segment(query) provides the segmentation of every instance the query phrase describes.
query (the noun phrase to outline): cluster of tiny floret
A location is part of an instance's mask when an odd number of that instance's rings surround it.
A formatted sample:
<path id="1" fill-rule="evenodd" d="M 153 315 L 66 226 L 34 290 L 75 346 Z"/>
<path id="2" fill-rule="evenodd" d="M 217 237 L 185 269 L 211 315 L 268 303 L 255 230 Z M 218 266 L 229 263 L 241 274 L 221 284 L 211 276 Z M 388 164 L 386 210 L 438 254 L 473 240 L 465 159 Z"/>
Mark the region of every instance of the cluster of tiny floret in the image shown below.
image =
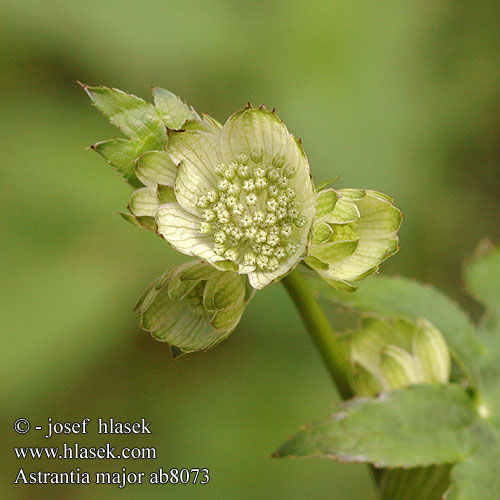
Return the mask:
<path id="1" fill-rule="evenodd" d="M 294 254 L 299 246 L 291 238 L 294 227 L 303 227 L 307 221 L 300 213 L 299 207 L 295 200 L 297 194 L 289 182 L 295 174 L 295 168 L 285 164 L 285 159 L 281 156 L 274 156 L 271 163 L 264 162 L 263 151 L 255 150 L 249 155 L 244 153 L 238 154 L 234 161 L 228 164 L 218 164 L 215 168 L 217 179 L 217 188 L 206 191 L 197 201 L 197 206 L 201 210 L 203 221 L 200 225 L 200 234 L 213 234 L 214 242 L 213 250 L 216 255 L 250 268 L 254 267 L 269 271 L 277 270 L 281 261 Z"/>

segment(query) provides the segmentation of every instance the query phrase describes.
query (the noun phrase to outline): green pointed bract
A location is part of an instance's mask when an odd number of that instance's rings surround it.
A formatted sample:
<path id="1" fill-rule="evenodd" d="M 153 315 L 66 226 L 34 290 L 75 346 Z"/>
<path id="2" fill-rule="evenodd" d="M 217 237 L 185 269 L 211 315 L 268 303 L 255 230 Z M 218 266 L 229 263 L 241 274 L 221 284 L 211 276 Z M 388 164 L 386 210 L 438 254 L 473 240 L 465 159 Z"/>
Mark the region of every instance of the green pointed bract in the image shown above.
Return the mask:
<path id="1" fill-rule="evenodd" d="M 207 264 L 195 261 L 191 261 L 175 267 L 151 284 L 141 297 L 135 308 L 139 318 L 141 327 L 150 332 L 157 339 L 168 343 L 175 348 L 176 352 L 189 352 L 207 349 L 218 343 L 229 335 L 237 325 L 252 295 L 246 296 L 246 278 L 236 273 L 219 271 Z"/>
<path id="2" fill-rule="evenodd" d="M 375 191 L 356 189 L 325 189 L 317 194 L 316 215 L 313 231 L 312 243 L 307 254 L 316 259 L 311 261 L 306 260 L 309 266 L 316 270 L 330 285 L 336 288 L 354 291 L 357 287 L 351 282 L 360 280 L 378 270 L 379 264 L 398 251 L 398 239 L 397 235 L 402 219 L 402 214 L 393 204 L 391 198 Z"/>
<path id="3" fill-rule="evenodd" d="M 229 118 L 221 130 L 216 121 L 203 115 L 203 122 L 213 127 L 188 127 L 184 130 L 168 131 L 167 152 L 177 168 L 174 188 L 176 203 L 165 203 L 159 207 L 156 217 L 158 232 L 178 251 L 204 260 L 222 270 L 231 268 L 241 274 L 246 274 L 252 287 L 260 289 L 283 276 L 295 267 L 303 257 L 311 237 L 311 228 L 315 211 L 315 193 L 306 157 L 299 141 L 291 135 L 276 114 L 261 108 L 248 107 Z"/>
<path id="4" fill-rule="evenodd" d="M 100 154 L 112 167 L 116 169 L 133 188 L 138 188 L 144 185 L 138 178 L 135 171 L 135 162 L 144 150 L 143 146 L 139 141 L 135 141 L 124 139 L 113 139 L 92 144 L 91 148 Z"/>
<path id="5" fill-rule="evenodd" d="M 189 120 L 201 120 L 197 113 L 177 96 L 168 90 L 156 87 L 152 88 L 155 105 L 165 125 L 171 129 L 180 129 Z"/>
<path id="6" fill-rule="evenodd" d="M 172 185 L 175 174 L 175 167 L 165 152 L 167 138 L 166 129 L 178 129 L 189 123 L 197 127 L 215 134 L 220 130 L 218 122 L 207 115 L 200 116 L 177 96 L 164 89 L 153 87 L 154 104 L 150 104 L 140 98 L 117 89 L 82 85 L 96 107 L 117 127 L 126 135 L 127 139 L 121 138 L 98 142 L 92 146 L 111 165 L 116 169 L 133 188 L 137 188 L 154 184 Z M 146 158 L 141 163 L 140 158 Z"/>
<path id="7" fill-rule="evenodd" d="M 166 134 L 165 127 L 157 110 L 154 106 L 133 95 L 127 94 L 117 89 L 112 89 L 104 87 L 92 87 L 84 85 L 83 87 L 91 99 L 93 104 L 116 126 L 127 136 L 129 140 L 119 139 L 97 143 L 92 147 L 98 152 L 114 167 L 118 170 L 132 187 L 143 185 L 137 177 L 134 168 L 135 160 L 142 154 L 148 151 L 163 149 L 166 142 Z"/>

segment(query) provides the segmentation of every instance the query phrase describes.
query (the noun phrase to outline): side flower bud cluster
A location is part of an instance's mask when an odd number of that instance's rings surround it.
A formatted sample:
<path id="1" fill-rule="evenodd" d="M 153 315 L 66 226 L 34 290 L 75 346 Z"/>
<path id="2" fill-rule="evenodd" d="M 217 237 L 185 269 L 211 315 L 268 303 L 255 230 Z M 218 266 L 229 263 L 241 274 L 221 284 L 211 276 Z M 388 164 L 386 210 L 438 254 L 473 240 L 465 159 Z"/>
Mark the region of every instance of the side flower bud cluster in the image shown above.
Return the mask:
<path id="1" fill-rule="evenodd" d="M 244 277 L 230 271 L 222 272 L 205 263 L 194 261 L 189 261 L 173 268 L 150 285 L 139 300 L 135 307 L 142 329 L 149 331 L 156 340 L 168 342 L 174 354 L 208 349 L 228 336 L 235 328 L 253 294 L 252 288 L 246 286 Z"/>
<path id="2" fill-rule="evenodd" d="M 378 270 L 378 266 L 385 260 L 398 251 L 398 233 L 402 220 L 402 214 L 393 204 L 392 199 L 381 193 L 369 190 L 355 189 L 324 189 L 317 194 L 316 211 L 312 241 L 305 262 L 332 286 L 352 291 L 357 287 L 351 283 L 360 280 Z"/>
<path id="3" fill-rule="evenodd" d="M 373 396 L 379 393 L 394 390 L 414 384 L 447 383 L 449 379 L 451 362 L 448 347 L 442 335 L 437 328 L 425 319 L 420 319 L 415 323 L 407 320 L 397 319 L 365 319 L 361 330 L 351 333 L 345 338 L 351 366 L 351 382 L 356 394 L 363 396 Z"/>

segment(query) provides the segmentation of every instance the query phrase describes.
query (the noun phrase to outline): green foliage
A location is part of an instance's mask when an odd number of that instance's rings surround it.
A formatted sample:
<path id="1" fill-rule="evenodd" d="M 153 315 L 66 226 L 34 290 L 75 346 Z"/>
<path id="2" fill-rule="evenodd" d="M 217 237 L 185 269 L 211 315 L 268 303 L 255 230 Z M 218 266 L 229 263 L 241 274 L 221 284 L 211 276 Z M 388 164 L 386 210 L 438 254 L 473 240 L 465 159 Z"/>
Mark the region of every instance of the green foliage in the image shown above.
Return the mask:
<path id="1" fill-rule="evenodd" d="M 455 361 L 460 364 L 469 380 L 470 390 L 455 384 L 417 385 L 382 394 L 376 399 L 356 399 L 339 406 L 331 418 L 309 425 L 279 449 L 277 456 L 299 456 L 304 455 L 327 456 L 343 461 L 361 461 L 371 463 L 377 467 L 410 467 L 453 464 L 450 476 L 450 485 L 443 498 L 447 500 L 500 500 L 500 370 L 498 361 L 500 352 L 500 329 L 498 319 L 500 308 L 500 249 L 491 248 L 486 251 L 479 251 L 465 273 L 466 285 L 487 310 L 477 329 L 460 308 L 437 290 L 402 278 L 373 278 L 355 294 L 343 294 L 325 286 L 316 279 L 312 284 L 322 297 L 373 315 L 396 316 L 398 322 L 423 316 L 438 326 L 451 347 Z M 421 355 L 430 348 L 439 351 L 443 345 L 430 324 L 425 324 L 425 336 L 412 342 L 414 354 Z M 385 471 L 381 478 L 383 495 L 393 495 L 400 472 Z M 436 487 L 431 493 L 433 498 L 442 490 L 447 468 L 436 468 L 435 473 Z M 426 472 L 421 468 L 405 474 L 404 480 L 409 486 Z M 394 496 L 394 500 L 421 498 L 411 485 L 407 492 Z M 434 377 L 437 373 L 432 372 L 441 362 L 436 359 L 422 367 Z M 365 388 L 374 389 L 367 382 L 366 365 L 358 375 Z M 391 360 L 397 360 L 400 367 L 404 365 L 399 352 Z"/>
<path id="2" fill-rule="evenodd" d="M 328 457 L 347 462 L 371 462 L 377 467 L 412 467 L 454 462 L 459 461 L 471 451 L 473 440 L 471 427 L 479 418 L 470 398 L 459 385 L 419 385 L 385 393 L 377 398 L 357 399 L 340 404 L 328 419 L 316 422 L 308 426 L 288 441 L 277 452 L 277 456 L 307 456 Z"/>

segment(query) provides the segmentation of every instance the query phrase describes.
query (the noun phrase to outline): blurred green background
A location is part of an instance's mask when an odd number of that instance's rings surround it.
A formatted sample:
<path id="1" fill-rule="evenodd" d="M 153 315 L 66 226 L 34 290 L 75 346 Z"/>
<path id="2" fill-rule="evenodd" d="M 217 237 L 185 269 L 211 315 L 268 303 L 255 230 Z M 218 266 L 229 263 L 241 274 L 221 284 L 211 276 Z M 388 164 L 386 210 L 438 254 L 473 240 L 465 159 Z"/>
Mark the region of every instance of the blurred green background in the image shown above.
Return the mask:
<path id="1" fill-rule="evenodd" d="M 401 235 L 402 251 L 382 267 L 384 273 L 399 273 L 433 283 L 476 311 L 460 289 L 460 267 L 482 237 L 500 240 L 500 127 L 499 121 L 500 57 L 497 2 L 372 1 L 231 1 L 215 0 L 159 1 L 1 1 L 0 6 L 1 109 L 0 138 L 2 174 L 0 260 L 1 264 L 1 401 L 0 432 L 2 448 L 0 497 L 7 499 L 262 499 L 376 499 L 370 478 L 362 466 L 340 465 L 328 460 L 272 460 L 269 454 L 302 424 L 328 413 L 337 396 L 288 298 L 278 284 L 258 293 L 233 336 L 212 351 L 172 360 L 167 347 L 137 329 L 131 309 L 136 298 L 155 277 L 183 259 L 159 239 L 124 222 L 113 213 L 125 207 L 130 190 L 98 156 L 84 147 L 119 134 L 91 105 L 76 81 L 118 87 L 148 99 L 150 84 L 168 88 L 221 121 L 249 101 L 275 108 L 293 133 L 302 138 L 316 182 L 341 174 L 339 187 L 367 187 L 391 194 L 406 216 Z M 161 467 L 209 467 L 212 481 L 204 486 L 44 486 L 12 485 L 17 472 L 70 470 L 78 467 L 87 472 L 129 470 L 150 472 Z M 156 461 L 16 461 L 12 446 L 57 446 L 66 441 L 94 447 L 111 440 L 113 446 L 157 446 Z M 25 417 L 38 426 L 47 420 L 74 421 L 102 416 L 128 421 L 144 417 L 151 422 L 152 436 L 69 436 L 45 440 L 37 430 L 18 437 L 11 427 L 16 418 Z"/>

